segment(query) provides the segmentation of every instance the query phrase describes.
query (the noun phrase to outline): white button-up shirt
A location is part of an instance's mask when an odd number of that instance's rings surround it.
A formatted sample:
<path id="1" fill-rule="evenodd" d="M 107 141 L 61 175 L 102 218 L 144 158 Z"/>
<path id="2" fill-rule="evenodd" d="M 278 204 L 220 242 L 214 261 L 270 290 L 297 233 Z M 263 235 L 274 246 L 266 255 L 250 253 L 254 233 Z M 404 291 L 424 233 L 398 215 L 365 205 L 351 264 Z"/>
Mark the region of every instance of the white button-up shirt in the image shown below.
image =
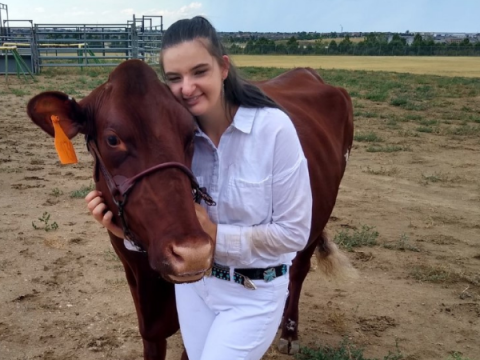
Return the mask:
<path id="1" fill-rule="evenodd" d="M 240 107 L 236 113 L 232 123 L 223 134 L 217 148 L 205 134 L 199 129 L 196 135 L 192 169 L 200 185 L 206 187 L 208 192 L 216 202 L 216 206 L 206 206 L 210 220 L 218 225 L 214 259 L 216 263 L 227 266 L 240 267 L 262 268 L 284 264 L 290 265 L 296 253 L 306 246 L 311 226 L 312 198 L 307 163 L 295 129 L 289 117 L 282 110 L 270 108 L 250 108 Z"/>

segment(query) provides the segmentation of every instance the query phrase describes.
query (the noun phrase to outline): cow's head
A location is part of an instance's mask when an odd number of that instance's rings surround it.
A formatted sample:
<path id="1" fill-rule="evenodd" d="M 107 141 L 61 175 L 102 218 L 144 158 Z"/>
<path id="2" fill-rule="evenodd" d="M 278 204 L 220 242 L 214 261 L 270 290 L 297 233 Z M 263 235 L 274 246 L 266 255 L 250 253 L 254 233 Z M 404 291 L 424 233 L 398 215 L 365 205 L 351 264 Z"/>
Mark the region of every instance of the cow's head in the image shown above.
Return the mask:
<path id="1" fill-rule="evenodd" d="M 67 136 L 72 138 L 81 132 L 94 141 L 107 172 L 115 179 L 131 178 L 154 166 L 168 162 L 180 163 L 191 167 L 195 123 L 191 115 L 173 96 L 167 87 L 159 81 L 156 72 L 138 59 L 121 63 L 110 75 L 108 81 L 94 90 L 78 103 L 66 94 L 59 92 L 44 92 L 31 99 L 27 107 L 28 114 L 34 123 L 50 135 L 54 135 L 52 118 L 57 120 Z M 168 280 L 174 282 L 187 282 L 199 280 L 211 266 L 214 246 L 213 241 L 202 229 L 195 215 L 190 178 L 182 171 L 170 167 L 151 172 L 139 179 L 130 190 L 124 209 L 125 217 L 129 229 L 147 253 L 150 266 Z M 96 188 L 102 192 L 109 209 L 116 213 L 116 206 L 104 174 L 97 169 Z M 124 242 L 110 234 L 113 241 Z M 114 220 L 120 226 L 120 220 L 116 214 Z M 96 168 L 100 167 L 97 160 Z"/>

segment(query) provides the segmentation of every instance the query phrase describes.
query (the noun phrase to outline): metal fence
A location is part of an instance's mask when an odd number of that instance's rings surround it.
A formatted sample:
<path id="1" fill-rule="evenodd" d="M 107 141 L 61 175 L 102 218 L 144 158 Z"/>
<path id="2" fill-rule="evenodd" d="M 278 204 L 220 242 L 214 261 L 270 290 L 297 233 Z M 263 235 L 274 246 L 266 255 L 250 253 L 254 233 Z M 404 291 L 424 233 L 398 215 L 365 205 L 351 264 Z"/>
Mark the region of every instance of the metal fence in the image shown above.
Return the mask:
<path id="1" fill-rule="evenodd" d="M 33 73 L 40 73 L 42 68 L 53 67 L 99 67 L 116 66 L 122 61 L 130 59 L 141 59 L 152 64 L 157 63 L 163 34 L 163 18 L 159 16 L 144 16 L 138 19 L 134 16 L 132 21 L 128 21 L 126 24 L 35 24 L 31 23 L 29 27 L 20 27 L 4 26 L 3 34 L 0 38 L 0 73 L 12 72 L 12 67 L 5 67 L 5 61 L 8 57 L 10 48 L 14 47 Z"/>

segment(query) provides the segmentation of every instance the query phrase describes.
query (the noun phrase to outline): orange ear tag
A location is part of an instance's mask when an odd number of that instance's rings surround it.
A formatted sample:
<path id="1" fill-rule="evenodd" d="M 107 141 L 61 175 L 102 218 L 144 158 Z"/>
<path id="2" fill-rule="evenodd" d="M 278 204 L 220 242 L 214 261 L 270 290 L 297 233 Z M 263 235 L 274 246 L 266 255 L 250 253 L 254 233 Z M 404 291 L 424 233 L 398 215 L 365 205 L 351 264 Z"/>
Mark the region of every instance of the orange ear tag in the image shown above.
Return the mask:
<path id="1" fill-rule="evenodd" d="M 55 147 L 61 163 L 64 164 L 73 164 L 78 162 L 75 151 L 73 145 L 70 140 L 65 133 L 59 123 L 60 119 L 57 115 L 52 115 L 51 118 L 54 128 L 55 135 L 54 142 Z"/>

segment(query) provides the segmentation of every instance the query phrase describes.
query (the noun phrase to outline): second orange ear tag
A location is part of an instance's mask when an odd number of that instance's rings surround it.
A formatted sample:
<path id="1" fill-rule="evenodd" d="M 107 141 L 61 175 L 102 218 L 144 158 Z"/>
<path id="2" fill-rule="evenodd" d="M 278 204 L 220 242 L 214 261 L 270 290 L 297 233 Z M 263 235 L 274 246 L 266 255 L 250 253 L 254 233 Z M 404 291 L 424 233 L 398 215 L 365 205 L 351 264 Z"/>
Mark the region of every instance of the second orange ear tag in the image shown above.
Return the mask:
<path id="1" fill-rule="evenodd" d="M 57 153 L 62 164 L 73 164 L 78 162 L 75 151 L 73 145 L 70 140 L 65 133 L 59 123 L 60 119 L 57 115 L 52 115 L 51 118 L 54 128 L 55 135 L 54 142 Z"/>

